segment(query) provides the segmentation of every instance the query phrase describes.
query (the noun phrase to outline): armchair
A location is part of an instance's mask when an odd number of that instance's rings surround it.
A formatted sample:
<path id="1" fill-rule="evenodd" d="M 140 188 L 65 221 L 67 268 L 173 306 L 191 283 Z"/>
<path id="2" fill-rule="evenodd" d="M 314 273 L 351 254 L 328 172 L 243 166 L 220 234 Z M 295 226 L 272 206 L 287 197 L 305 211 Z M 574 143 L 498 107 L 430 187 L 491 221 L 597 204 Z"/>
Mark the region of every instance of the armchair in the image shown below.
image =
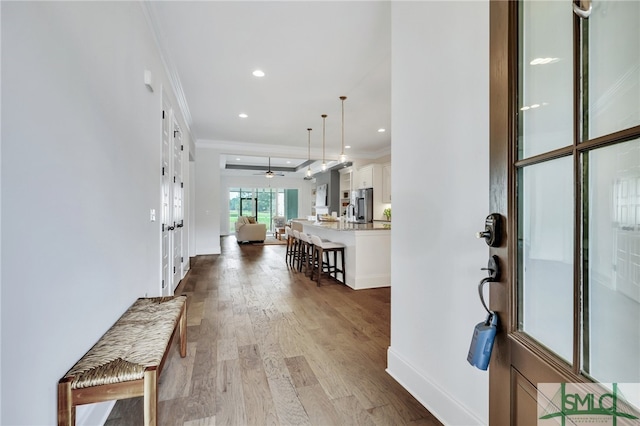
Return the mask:
<path id="1" fill-rule="evenodd" d="M 281 238 L 284 234 L 285 230 L 286 220 L 285 216 L 273 216 L 272 220 L 273 224 L 273 231 L 276 239 L 281 239 Z"/>

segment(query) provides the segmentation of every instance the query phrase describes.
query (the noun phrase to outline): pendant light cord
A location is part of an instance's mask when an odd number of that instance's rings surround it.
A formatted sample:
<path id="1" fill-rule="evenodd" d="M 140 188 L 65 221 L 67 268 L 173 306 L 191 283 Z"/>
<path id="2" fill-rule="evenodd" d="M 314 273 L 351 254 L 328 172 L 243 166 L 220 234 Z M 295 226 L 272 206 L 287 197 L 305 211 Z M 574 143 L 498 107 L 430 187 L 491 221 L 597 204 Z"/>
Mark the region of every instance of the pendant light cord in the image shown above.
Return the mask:
<path id="1" fill-rule="evenodd" d="M 342 138 L 341 161 L 344 162 L 345 160 L 345 156 L 344 151 L 345 147 L 344 142 L 344 101 L 348 98 L 345 96 L 341 96 L 340 98 L 342 102 Z"/>
<path id="2" fill-rule="evenodd" d="M 323 171 L 326 170 L 325 153 L 325 126 L 327 114 L 323 114 L 321 117 L 323 118 L 323 156 L 322 167 Z"/>
<path id="3" fill-rule="evenodd" d="M 310 143 L 311 145 L 310 138 L 310 134 L 312 130 L 311 128 L 307 128 L 308 134 L 308 165 L 307 176 L 309 177 L 311 176 L 310 159 Z"/>

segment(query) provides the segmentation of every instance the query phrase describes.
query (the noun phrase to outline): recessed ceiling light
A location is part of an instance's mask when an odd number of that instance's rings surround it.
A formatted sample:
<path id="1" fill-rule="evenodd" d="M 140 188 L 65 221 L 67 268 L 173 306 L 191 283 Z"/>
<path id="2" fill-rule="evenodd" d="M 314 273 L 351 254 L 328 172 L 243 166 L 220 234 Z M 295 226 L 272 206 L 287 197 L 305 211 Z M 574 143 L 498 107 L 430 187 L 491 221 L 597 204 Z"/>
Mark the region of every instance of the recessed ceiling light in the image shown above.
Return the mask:
<path id="1" fill-rule="evenodd" d="M 378 131 L 380 133 L 382 133 L 386 131 L 386 129 L 384 128 L 379 128 Z"/>
<path id="2" fill-rule="evenodd" d="M 241 161 L 241 158 L 237 157 L 239 158 L 236 158 L 236 161 Z"/>
<path id="3" fill-rule="evenodd" d="M 349 149 L 352 147 L 349 145 L 345 145 L 345 149 Z"/>
<path id="4" fill-rule="evenodd" d="M 262 70 L 258 69 L 255 69 L 252 74 L 256 77 L 264 77 L 265 75 L 265 74 Z"/>
<path id="5" fill-rule="evenodd" d="M 239 117 L 242 118 L 246 118 L 249 116 L 245 113 L 241 113 L 237 116 Z"/>

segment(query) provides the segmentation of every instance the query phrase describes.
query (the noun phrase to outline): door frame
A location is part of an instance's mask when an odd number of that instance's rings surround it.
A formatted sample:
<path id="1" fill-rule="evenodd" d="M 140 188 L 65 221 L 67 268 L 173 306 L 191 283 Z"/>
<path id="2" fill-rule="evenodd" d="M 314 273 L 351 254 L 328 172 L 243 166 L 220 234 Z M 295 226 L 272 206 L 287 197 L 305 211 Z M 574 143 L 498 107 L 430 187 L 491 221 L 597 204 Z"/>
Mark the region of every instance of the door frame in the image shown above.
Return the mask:
<path id="1" fill-rule="evenodd" d="M 188 207 L 185 203 L 184 177 L 188 170 L 188 161 L 185 162 L 183 134 L 169 96 L 162 89 L 161 142 L 160 189 L 160 208 L 161 256 L 160 260 L 161 278 L 158 294 L 164 296 L 173 295 L 179 283 L 186 274 L 188 261 L 188 222 L 184 220 Z M 179 202 L 179 209 L 175 206 Z"/>

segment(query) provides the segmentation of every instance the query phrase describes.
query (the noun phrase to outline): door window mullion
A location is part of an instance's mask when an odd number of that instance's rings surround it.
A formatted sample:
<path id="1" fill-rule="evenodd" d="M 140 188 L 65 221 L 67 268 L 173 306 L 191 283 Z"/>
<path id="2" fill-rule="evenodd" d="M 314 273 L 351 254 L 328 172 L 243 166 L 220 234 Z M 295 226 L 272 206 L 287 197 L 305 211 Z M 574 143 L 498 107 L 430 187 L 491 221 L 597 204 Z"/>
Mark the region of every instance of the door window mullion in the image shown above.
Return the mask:
<path id="1" fill-rule="evenodd" d="M 575 231 L 574 254 L 574 300 L 573 309 L 574 313 L 573 342 L 573 373 L 579 375 L 583 368 L 583 361 L 584 347 L 590 344 L 588 315 L 584 302 L 590 298 L 586 283 L 589 274 L 585 272 L 589 261 L 588 241 L 589 233 L 588 220 L 589 202 L 587 180 L 582 178 L 588 176 L 589 163 L 587 155 L 582 155 L 578 150 L 579 144 L 588 139 L 588 20 L 580 17 L 576 12 L 573 16 L 574 88 L 574 144 L 573 159 L 575 200 L 574 205 L 575 212 L 574 227 Z"/>

